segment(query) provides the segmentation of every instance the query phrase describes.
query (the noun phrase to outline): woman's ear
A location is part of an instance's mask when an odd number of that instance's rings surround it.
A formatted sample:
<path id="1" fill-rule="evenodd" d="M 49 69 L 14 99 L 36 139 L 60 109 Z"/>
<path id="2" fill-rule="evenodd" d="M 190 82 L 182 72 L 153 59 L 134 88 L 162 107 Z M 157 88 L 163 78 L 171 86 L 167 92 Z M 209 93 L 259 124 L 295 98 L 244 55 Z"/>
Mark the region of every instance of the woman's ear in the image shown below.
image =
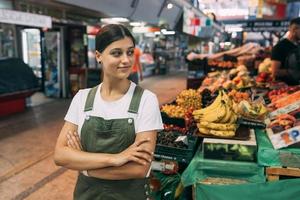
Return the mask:
<path id="1" fill-rule="evenodd" d="M 98 63 L 101 63 L 102 61 L 101 57 L 101 53 L 97 50 L 95 52 L 95 56 Z"/>

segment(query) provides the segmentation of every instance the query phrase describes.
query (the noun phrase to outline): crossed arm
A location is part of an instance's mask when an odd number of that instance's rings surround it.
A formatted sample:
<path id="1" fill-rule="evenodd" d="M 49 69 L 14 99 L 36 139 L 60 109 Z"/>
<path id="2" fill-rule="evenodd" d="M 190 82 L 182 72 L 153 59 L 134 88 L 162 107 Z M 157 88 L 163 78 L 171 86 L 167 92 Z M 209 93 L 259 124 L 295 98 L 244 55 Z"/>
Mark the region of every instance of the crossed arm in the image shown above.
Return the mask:
<path id="1" fill-rule="evenodd" d="M 81 147 L 80 140 L 77 133 L 77 125 L 73 124 L 69 122 L 65 122 L 57 141 L 55 149 L 54 160 L 57 165 L 76 170 L 88 170 L 88 174 L 91 176 L 104 179 L 116 180 L 137 178 L 141 178 L 145 177 L 149 169 L 155 147 L 156 139 L 156 131 L 152 131 L 140 133 L 137 134 L 135 142 L 125 150 L 117 154 L 96 153 L 84 152 Z"/>

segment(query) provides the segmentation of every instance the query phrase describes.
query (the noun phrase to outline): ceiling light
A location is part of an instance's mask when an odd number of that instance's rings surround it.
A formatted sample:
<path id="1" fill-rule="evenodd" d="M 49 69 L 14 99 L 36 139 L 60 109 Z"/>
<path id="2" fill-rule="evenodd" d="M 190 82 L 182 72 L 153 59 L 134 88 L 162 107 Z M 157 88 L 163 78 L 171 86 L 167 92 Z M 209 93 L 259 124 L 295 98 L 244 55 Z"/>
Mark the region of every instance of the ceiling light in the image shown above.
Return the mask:
<path id="1" fill-rule="evenodd" d="M 172 9 L 173 8 L 173 4 L 172 3 L 168 3 L 167 5 L 167 9 Z"/>
<path id="2" fill-rule="evenodd" d="M 101 18 L 101 22 L 104 23 L 117 23 L 128 22 L 130 21 L 126 18 L 120 17 L 114 17 L 112 18 Z"/>
<path id="3" fill-rule="evenodd" d="M 146 23 L 144 22 L 130 22 L 129 24 L 132 26 L 136 27 L 141 26 L 145 26 Z"/>

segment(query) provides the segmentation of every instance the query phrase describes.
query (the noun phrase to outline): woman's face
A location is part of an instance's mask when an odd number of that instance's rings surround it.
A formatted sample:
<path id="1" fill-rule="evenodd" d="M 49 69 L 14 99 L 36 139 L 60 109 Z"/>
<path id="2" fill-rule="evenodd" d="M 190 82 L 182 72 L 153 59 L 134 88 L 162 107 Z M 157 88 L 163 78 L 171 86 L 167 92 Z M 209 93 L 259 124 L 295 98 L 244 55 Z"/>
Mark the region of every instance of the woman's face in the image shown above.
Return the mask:
<path id="1" fill-rule="evenodd" d="M 130 37 L 125 37 L 124 39 L 118 40 L 112 43 L 108 46 L 106 47 L 102 53 L 96 52 L 96 56 L 97 60 L 101 62 L 102 64 L 104 74 L 104 78 L 109 78 L 126 79 L 129 75 L 131 73 L 133 61 L 134 49 L 134 44 Z"/>

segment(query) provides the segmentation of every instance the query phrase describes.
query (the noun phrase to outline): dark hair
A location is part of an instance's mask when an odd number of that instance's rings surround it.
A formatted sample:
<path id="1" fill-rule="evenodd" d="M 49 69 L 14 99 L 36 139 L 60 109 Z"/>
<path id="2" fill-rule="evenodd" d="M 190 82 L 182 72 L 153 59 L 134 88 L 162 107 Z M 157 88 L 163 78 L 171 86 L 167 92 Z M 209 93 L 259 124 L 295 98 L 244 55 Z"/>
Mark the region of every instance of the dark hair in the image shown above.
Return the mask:
<path id="1" fill-rule="evenodd" d="M 300 25 L 300 17 L 299 17 L 292 19 L 290 22 L 290 26 L 294 24 L 299 25 Z"/>
<path id="2" fill-rule="evenodd" d="M 132 38 L 131 39 L 135 47 L 135 40 L 131 33 L 125 26 L 118 24 L 110 24 L 106 25 L 99 30 L 96 36 L 96 50 L 98 50 L 101 54 L 105 48 L 112 43 L 118 40 L 123 39 L 126 37 Z"/>

